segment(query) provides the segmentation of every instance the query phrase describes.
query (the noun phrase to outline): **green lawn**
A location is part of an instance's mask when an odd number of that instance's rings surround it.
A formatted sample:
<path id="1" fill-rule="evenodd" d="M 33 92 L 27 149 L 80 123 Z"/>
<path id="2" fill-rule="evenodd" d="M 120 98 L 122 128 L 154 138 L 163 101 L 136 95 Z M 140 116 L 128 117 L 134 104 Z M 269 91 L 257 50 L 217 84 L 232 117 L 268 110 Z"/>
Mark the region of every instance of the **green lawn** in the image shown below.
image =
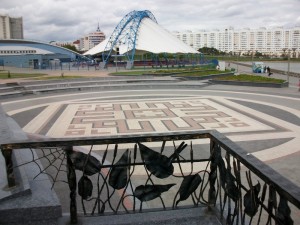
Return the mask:
<path id="1" fill-rule="evenodd" d="M 202 71 L 197 71 L 189 73 L 186 73 L 178 74 L 178 76 L 193 76 L 195 77 L 200 76 L 215 75 L 220 74 L 229 73 L 232 71 L 227 71 L 211 70 L 204 71 L 206 70 Z"/>
<path id="2" fill-rule="evenodd" d="M 81 78 L 85 78 L 85 76 L 67 76 L 69 75 L 61 76 L 48 76 L 48 74 L 38 73 L 8 73 L 8 71 L 6 71 L 0 70 L 0 79 L 4 79 L 21 78 L 31 78 L 35 80 L 46 80 L 63 79 L 72 79 Z"/>
<path id="3" fill-rule="evenodd" d="M 151 72 L 149 71 L 142 70 L 140 71 L 136 71 L 130 70 L 132 71 L 118 72 L 111 73 L 108 75 L 120 76 L 124 76 L 122 75 L 129 76 L 129 75 L 136 76 L 146 74 L 147 72 Z"/>
<path id="4" fill-rule="evenodd" d="M 286 81 L 284 80 L 278 79 L 266 77 L 254 75 L 242 74 L 238 75 L 235 75 L 223 77 L 218 77 L 213 79 L 218 80 L 223 80 L 236 81 L 240 81 L 257 82 L 261 82 L 278 83 L 283 83 Z"/>
<path id="5" fill-rule="evenodd" d="M 199 73 L 212 71 L 213 70 L 209 67 L 196 67 L 192 68 L 192 67 L 190 68 L 183 68 L 173 69 L 175 68 L 169 69 L 162 69 L 154 70 L 156 69 L 146 70 L 133 70 L 121 72 L 118 72 L 110 73 L 110 75 L 120 76 L 124 75 L 126 76 L 130 75 L 134 76 L 143 75 L 165 75 L 175 73 L 180 73 L 185 74 L 183 73 L 190 74 L 194 74 L 193 71 L 196 73 Z"/>
<path id="6" fill-rule="evenodd" d="M 35 77 L 44 76 L 48 74 L 36 73 L 31 74 L 29 73 L 10 73 L 10 74 L 6 71 L 0 71 L 0 79 L 4 79 L 17 78 L 24 78 Z"/>
<path id="7" fill-rule="evenodd" d="M 86 76 L 70 76 L 66 75 L 68 76 L 64 75 L 66 76 L 48 76 L 33 78 L 36 80 L 55 80 L 59 79 L 57 80 L 71 79 L 86 78 Z"/>

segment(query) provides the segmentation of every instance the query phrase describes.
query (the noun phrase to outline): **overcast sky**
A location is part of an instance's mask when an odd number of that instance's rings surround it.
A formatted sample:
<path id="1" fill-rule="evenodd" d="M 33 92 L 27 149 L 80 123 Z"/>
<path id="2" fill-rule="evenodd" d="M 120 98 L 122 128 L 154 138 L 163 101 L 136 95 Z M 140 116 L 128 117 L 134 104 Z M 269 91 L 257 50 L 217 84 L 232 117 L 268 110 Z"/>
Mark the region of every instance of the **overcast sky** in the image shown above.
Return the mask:
<path id="1" fill-rule="evenodd" d="M 217 28 L 221 29 L 232 25 L 235 29 L 247 27 L 251 28 L 280 26 L 289 27 L 300 25 L 300 0 L 191 0 L 21 0 L 0 0 L 0 14 L 7 14 L 12 17 L 23 16 L 24 32 L 25 39 L 32 39 L 44 41 L 73 41 L 91 32 L 95 31 L 99 22 L 100 28 L 107 36 L 111 34 L 114 29 L 123 17 L 130 12 L 134 10 L 150 10 L 154 15 L 160 25 L 170 31 L 179 31 L 203 29 L 211 30 Z"/>

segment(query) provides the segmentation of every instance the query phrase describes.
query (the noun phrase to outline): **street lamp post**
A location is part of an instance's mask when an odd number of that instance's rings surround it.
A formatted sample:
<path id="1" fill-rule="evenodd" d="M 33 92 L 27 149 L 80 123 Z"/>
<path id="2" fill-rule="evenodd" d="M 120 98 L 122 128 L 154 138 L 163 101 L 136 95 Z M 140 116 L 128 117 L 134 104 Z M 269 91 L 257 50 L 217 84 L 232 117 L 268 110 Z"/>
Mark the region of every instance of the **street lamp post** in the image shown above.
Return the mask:
<path id="1" fill-rule="evenodd" d="M 253 72 L 253 60 L 254 62 L 253 54 L 253 50 L 250 50 L 251 54 L 251 72 Z"/>
<path id="2" fill-rule="evenodd" d="M 239 52 L 237 52 L 237 57 L 236 61 L 237 69 L 236 73 L 238 74 L 238 60 Z"/>
<path id="3" fill-rule="evenodd" d="M 290 49 L 288 49 L 288 66 L 287 79 L 288 84 L 289 82 L 290 68 Z"/>
<path id="4" fill-rule="evenodd" d="M 115 60 L 116 72 L 118 72 L 118 67 L 117 62 L 118 58 L 116 54 L 115 56 Z"/>
<path id="5" fill-rule="evenodd" d="M 283 53 L 285 58 L 287 52 L 288 55 L 288 61 L 287 76 L 287 82 L 289 82 L 289 78 L 290 68 L 290 49 L 286 48 L 284 48 L 282 49 L 284 53 Z"/>

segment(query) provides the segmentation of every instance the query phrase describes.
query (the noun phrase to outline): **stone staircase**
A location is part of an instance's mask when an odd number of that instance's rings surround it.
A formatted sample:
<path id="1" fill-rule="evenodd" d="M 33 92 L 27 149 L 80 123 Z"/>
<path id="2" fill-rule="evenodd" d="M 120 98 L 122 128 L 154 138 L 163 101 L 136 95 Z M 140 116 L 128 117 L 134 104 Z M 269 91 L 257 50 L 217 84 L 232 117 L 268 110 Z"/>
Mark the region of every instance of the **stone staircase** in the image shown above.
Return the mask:
<path id="1" fill-rule="evenodd" d="M 91 78 L 70 79 L 66 80 L 55 80 L 39 81 L 17 82 L 13 82 L 4 84 L 0 84 L 0 99 L 2 99 L 14 97 L 18 97 L 31 94 L 56 93 L 62 92 L 91 91 L 105 90 L 116 89 L 132 89 L 133 86 L 136 89 L 141 89 L 164 88 L 168 87 L 175 88 L 191 88 L 193 89 L 209 85 L 209 84 L 202 81 L 188 81 L 180 79 L 169 77 L 164 77 L 144 76 L 142 77 L 113 77 Z"/>

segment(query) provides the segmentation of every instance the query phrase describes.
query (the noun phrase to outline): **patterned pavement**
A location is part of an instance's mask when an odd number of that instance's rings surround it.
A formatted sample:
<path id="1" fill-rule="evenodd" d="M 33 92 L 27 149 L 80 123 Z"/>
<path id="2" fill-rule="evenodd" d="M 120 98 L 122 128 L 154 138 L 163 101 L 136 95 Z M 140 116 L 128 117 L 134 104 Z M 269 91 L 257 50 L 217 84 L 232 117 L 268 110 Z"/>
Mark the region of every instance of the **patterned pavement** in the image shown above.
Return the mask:
<path id="1" fill-rule="evenodd" d="M 17 121 L 24 131 L 32 136 L 39 137 L 47 136 L 59 138 L 64 137 L 73 137 L 119 135 L 182 131 L 215 129 L 224 134 L 230 139 L 261 160 L 265 162 L 281 174 L 296 184 L 300 187 L 300 176 L 297 172 L 300 168 L 300 93 L 297 88 L 293 90 L 290 88 L 276 89 L 245 87 L 234 87 L 218 85 L 204 87 L 199 90 L 145 90 L 109 91 L 82 93 L 31 96 L 18 99 L 7 99 L 1 103 L 7 114 Z M 69 204 L 68 197 L 62 187 L 62 191 L 58 191 L 63 206 L 64 212 L 68 212 Z M 96 150 L 93 154 L 101 156 L 101 151 Z"/>
<path id="2" fill-rule="evenodd" d="M 224 92 L 210 91 L 183 91 L 179 94 L 176 90 L 166 90 L 158 94 L 151 91 L 140 91 L 141 94 L 134 95 L 127 91 L 112 92 L 114 96 L 101 97 L 103 93 L 75 94 L 68 98 L 67 95 L 56 96 L 56 101 L 48 97 L 41 97 L 38 105 L 33 99 L 16 101 L 28 107 L 15 107 L 7 112 L 21 124 L 25 132 L 32 134 L 58 138 L 63 137 L 101 136 L 152 133 L 198 130 L 215 129 L 224 134 L 233 141 L 243 144 L 248 143 L 248 150 L 263 161 L 277 158 L 299 152 L 300 141 L 299 110 L 295 105 L 299 104 L 299 98 L 262 94 L 253 94 L 244 92 L 244 96 L 236 97 L 235 92 L 228 91 Z M 2 104 L 7 105 L 16 105 L 14 101 Z M 284 106 L 288 101 L 291 107 Z"/>
<path id="3" fill-rule="evenodd" d="M 48 106 L 27 125 L 23 129 L 30 133 L 39 133 L 44 126 L 50 128 L 45 135 L 58 138 L 63 137 L 97 136 L 112 135 L 133 134 L 161 132 L 172 132 L 190 130 L 216 129 L 222 133 L 243 132 L 266 130 L 273 130 L 273 128 L 256 120 L 246 116 L 230 108 L 231 103 L 224 99 L 210 98 L 198 98 L 186 99 L 173 99 L 169 101 L 159 101 L 155 100 L 128 102 L 122 102 L 118 101 L 110 102 L 71 102 L 68 104 L 57 104 Z M 47 125 L 61 108 L 62 112 L 58 117 L 51 127 Z M 42 119 L 46 116 L 47 120 Z"/>
<path id="4" fill-rule="evenodd" d="M 66 137 L 100 136 L 138 134 L 158 132 L 215 129 L 224 134 L 251 154 L 264 161 L 279 173 L 299 186 L 300 182 L 299 170 L 300 154 L 300 99 L 298 93 L 294 94 L 288 93 L 283 94 L 267 92 L 263 89 L 256 89 L 256 93 L 250 88 L 244 87 L 240 89 L 231 90 L 231 87 L 213 86 L 198 90 L 130 90 L 64 94 L 49 96 L 37 96 L 31 98 L 8 100 L 2 103 L 4 110 L 17 121 L 24 131 L 36 137 L 48 136 L 57 138 Z M 57 186 L 56 190 L 62 203 L 63 211 L 68 212 L 69 206 L 68 195 L 65 195 L 64 187 Z M 100 149 L 96 149 L 92 154 L 99 159 L 104 152 Z M 137 168 L 134 175 L 144 175 L 144 171 Z M 198 164 L 194 167 L 200 170 L 204 165 Z M 80 150 L 88 152 L 88 149 L 81 148 Z M 200 140 L 200 144 L 209 144 Z M 179 168 L 175 168 L 175 173 L 179 172 Z M 183 167 L 183 171 L 191 169 Z M 283 92 L 288 89 L 278 90 Z"/>

